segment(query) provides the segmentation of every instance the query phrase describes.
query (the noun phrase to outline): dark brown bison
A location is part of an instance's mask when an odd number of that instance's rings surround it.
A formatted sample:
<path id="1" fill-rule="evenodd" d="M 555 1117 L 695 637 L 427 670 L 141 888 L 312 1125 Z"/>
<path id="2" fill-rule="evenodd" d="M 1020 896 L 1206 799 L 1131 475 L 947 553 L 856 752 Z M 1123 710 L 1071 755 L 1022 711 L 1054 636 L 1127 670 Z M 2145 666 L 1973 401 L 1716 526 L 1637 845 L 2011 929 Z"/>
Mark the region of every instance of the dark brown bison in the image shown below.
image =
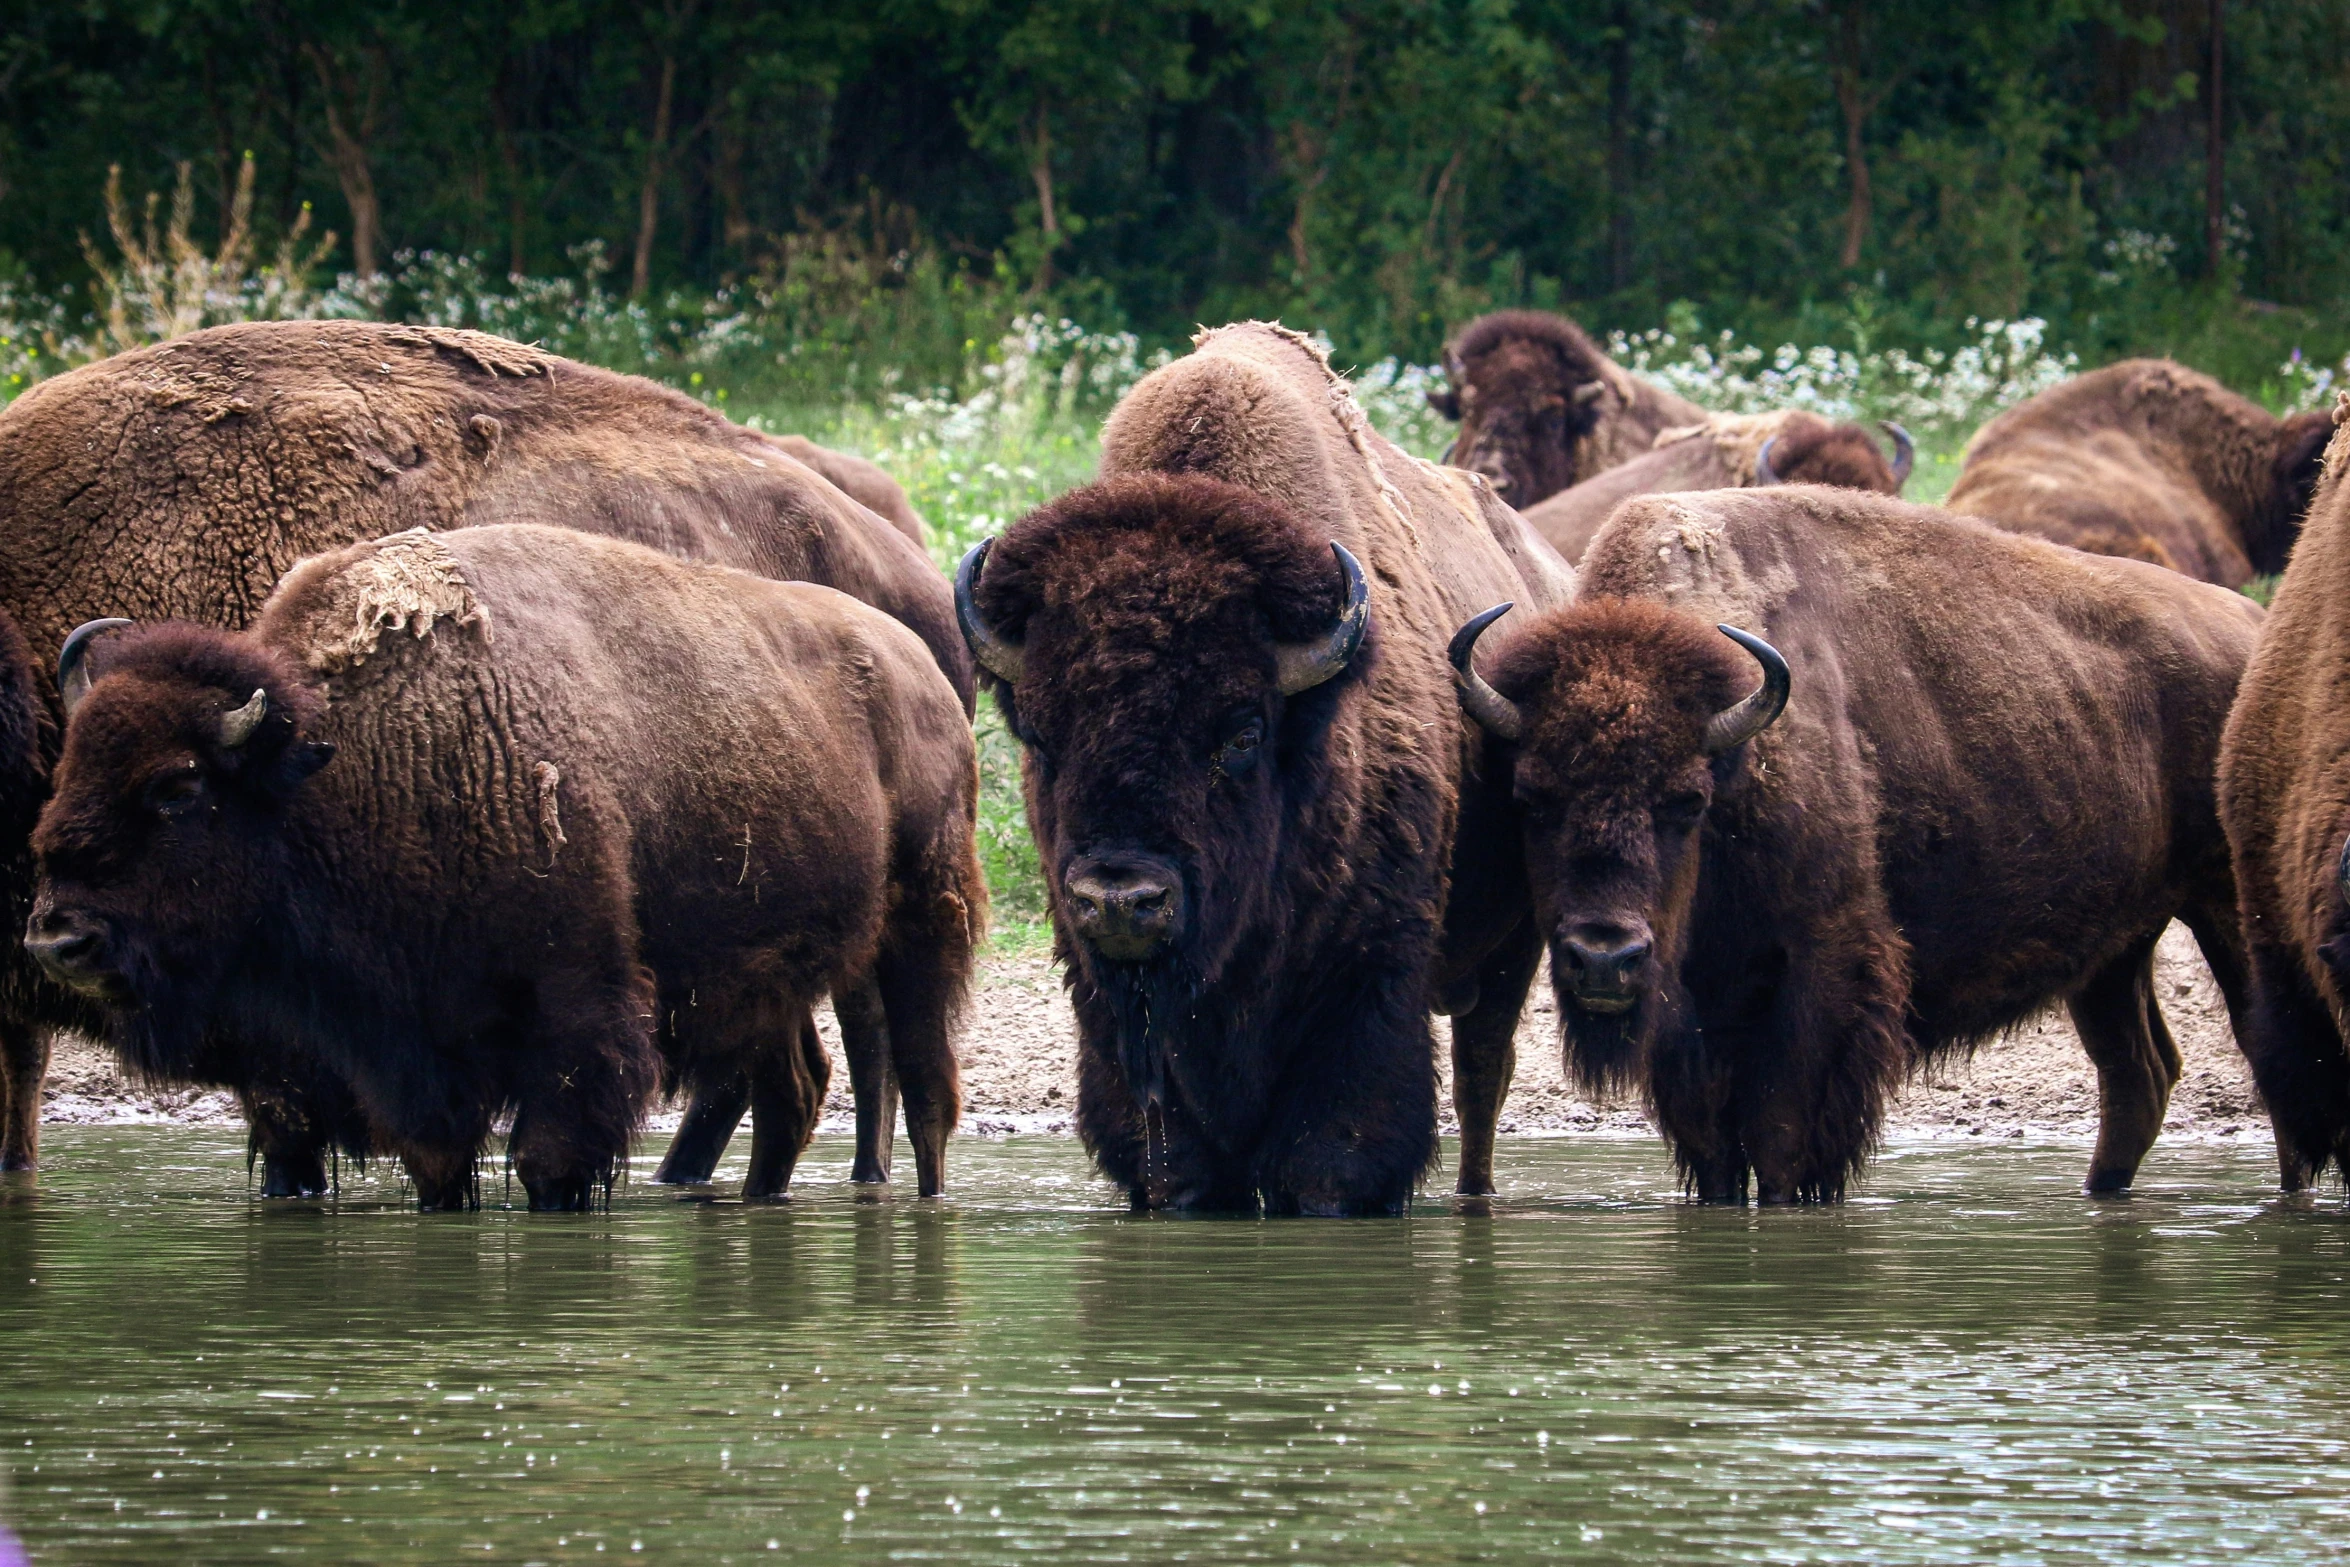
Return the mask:
<path id="1" fill-rule="evenodd" d="M 2330 426 L 2324 413 L 2305 413 L 2280 420 L 2206 376 L 2165 360 L 2128 360 L 2078 377 L 1998 415 L 1973 436 L 1946 505 L 2014 531 L 2035 534 L 2093 553 L 2145 560 L 2230 588 L 2283 569 L 2308 502 Z"/>
<path id="2" fill-rule="evenodd" d="M 827 448 L 799 435 L 772 436 L 768 439 L 870 511 L 891 523 L 917 545 L 927 549 L 928 538 L 925 523 L 896 480 L 880 467 L 864 457 Z"/>
<path id="3" fill-rule="evenodd" d="M 1454 644 L 1467 707 L 1513 747 L 1529 874 L 1550 952 L 1570 1068 L 1589 1085 L 1642 1089 L 1691 1188 L 1704 1200 L 1776 1202 L 1838 1198 L 1877 1139 L 1886 1094 L 1915 1066 L 1987 1038 L 2058 999 L 2066 1002 L 2100 1077 L 2102 1127 L 2087 1179 L 2092 1191 L 2124 1190 L 2156 1135 L 2181 1064 L 2152 993 L 2154 944 L 2174 916 L 2193 929 L 2233 1009 L 2244 993 L 2233 889 L 2212 784 L 2219 734 L 2262 616 L 2249 599 L 2137 563 L 2096 559 L 1893 500 L 1814 486 L 1634 499 L 1591 546 L 1573 608 L 1524 619 L 1480 679 L 1470 661 L 1483 615 Z"/>
<path id="4" fill-rule="evenodd" d="M 676 392 L 481 334 L 347 321 L 229 326 L 114 358 L 40 384 L 0 412 L 0 604 L 35 646 L 56 647 L 71 627 L 97 617 L 180 618 L 232 628 L 248 622 L 281 574 L 306 555 L 411 528 L 543 519 L 770 576 L 824 582 L 887 611 L 916 631 L 968 701 L 973 681 L 945 582 L 919 547 L 770 441 Z M 314 1106 L 314 1087 L 238 1075 L 236 1050 L 224 1044 L 218 1078 L 241 1091 L 273 1195 L 323 1188 L 322 1138 L 348 1123 Z M 0 1055 L 13 1081 L 38 1078 L 49 1026 L 88 1029 L 100 1023 L 76 997 L 44 982 L 14 954 L 19 971 L 0 981 Z M 683 1175 L 706 1175 L 748 1099 L 701 1107 Z M 847 1031 L 852 1073 L 868 1108 L 887 1094 L 870 1076 L 886 1054 L 865 1028 Z M 886 1173 L 886 1139 L 859 1152 L 860 1175 Z"/>
<path id="5" fill-rule="evenodd" d="M 562 529 L 516 526 L 393 535 L 297 566 L 243 635 L 175 622 L 77 645 L 64 677 L 72 709 L 54 791 L 34 837 L 40 877 L 26 943 L 52 977 L 97 1001 L 125 1063 L 146 1074 L 187 1076 L 213 1033 L 317 1057 L 353 1090 L 376 1143 L 402 1156 L 427 1210 L 472 1204 L 476 1156 L 498 1112 L 512 1110 L 511 1157 L 536 1209 L 579 1209 L 610 1181 L 666 1055 L 686 1080 L 748 1072 L 761 1085 L 748 1197 L 780 1197 L 821 1104 L 823 1058 L 807 1059 L 802 1021 L 822 992 L 874 994 L 883 1012 L 926 1196 L 938 1192 L 958 1097 L 949 1026 L 964 997 L 986 903 L 972 844 L 977 768 L 960 702 L 923 645 L 897 622 L 834 590 L 684 564 L 639 546 Z"/>
<path id="6" fill-rule="evenodd" d="M 957 591 L 977 658 L 993 674 L 1007 723 L 1025 744 L 1026 798 L 1080 1027 L 1079 1131 L 1098 1163 L 1138 1205 L 1325 1213 L 1391 1212 L 1404 1202 L 1437 1146 L 1430 1006 L 1454 1014 L 1465 1190 L 1490 1190 L 1491 1140 L 1515 1021 L 1538 956 L 1505 788 L 1485 774 L 1482 738 L 1453 705 L 1443 643 L 1458 616 L 1496 592 L 1550 605 L 1569 596 L 1567 571 L 1474 476 L 1411 459 L 1371 431 L 1344 383 L 1297 333 L 1255 322 L 1202 334 L 1195 354 L 1149 376 L 1123 400 L 1104 428 L 1102 479 L 1030 514 L 964 562 Z"/>
<path id="7" fill-rule="evenodd" d="M 2343 671 L 2350 668 L 2350 488 L 2340 477 L 2350 465 L 2350 433 L 2337 433 L 2327 454 L 2328 476 L 2313 502 L 2228 726 L 2219 771 L 2220 808 L 2230 837 L 2250 962 L 2252 1006 L 2240 1035 L 2277 1135 L 2283 1185 L 2301 1190 L 2331 1167 L 2350 1178 L 2350 874 L 2350 701 L 2343 696 Z"/>
<path id="8" fill-rule="evenodd" d="M 48 787 L 49 758 L 55 751 L 54 720 L 41 696 L 34 658 L 12 620 L 0 612 L 0 855 L 13 856 L 13 863 L 0 866 L 0 920 L 23 916 L 31 884 L 29 838 Z M 29 1169 L 36 1165 L 43 1079 L 47 1062 L 47 1035 L 33 1033 L 19 1050 L 0 1055 L 0 1172 Z M 0 1004 L 24 1009 L 31 999 L 22 993 L 31 970 L 24 963 L 0 961 Z"/>
<path id="9" fill-rule="evenodd" d="M 1503 311 L 1478 318 L 1459 331 L 1443 352 L 1447 388 L 1429 393 L 1430 405 L 1461 428 L 1446 461 L 1485 475 L 1506 502 L 1520 510 L 1649 451 L 1662 431 L 1704 423 L 1708 412 L 1618 367 L 1576 324 L 1562 316 L 1536 311 Z"/>
<path id="10" fill-rule="evenodd" d="M 1890 464 L 1866 429 L 1854 423 L 1833 424 L 1808 412 L 1789 411 L 1762 415 L 1716 415 L 1701 426 L 1664 432 L 1653 450 L 1554 495 L 1525 511 L 1526 522 L 1571 563 L 1579 561 L 1590 541 L 1622 502 L 1634 495 L 1814 482 L 1898 496 L 1913 466 L 1914 445 L 1903 427 L 1887 421 L 1884 426 L 1895 447 Z"/>

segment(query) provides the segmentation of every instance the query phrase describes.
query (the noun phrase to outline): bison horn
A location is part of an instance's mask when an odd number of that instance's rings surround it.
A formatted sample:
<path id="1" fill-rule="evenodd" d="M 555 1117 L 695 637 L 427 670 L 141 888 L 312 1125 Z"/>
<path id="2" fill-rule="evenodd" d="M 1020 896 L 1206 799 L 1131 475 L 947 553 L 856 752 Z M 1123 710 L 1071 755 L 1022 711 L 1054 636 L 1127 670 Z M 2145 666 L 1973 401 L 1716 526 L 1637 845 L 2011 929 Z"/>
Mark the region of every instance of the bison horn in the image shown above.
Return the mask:
<path id="1" fill-rule="evenodd" d="M 1485 729 L 1502 739 L 1516 741 L 1524 729 L 1522 714 L 1517 705 L 1494 690 L 1472 667 L 1475 645 L 1485 629 L 1515 606 L 1507 601 L 1475 616 L 1458 630 L 1449 644 L 1448 655 L 1454 668 L 1459 699 L 1463 709 Z"/>
<path id="2" fill-rule="evenodd" d="M 1293 696 L 1328 681 L 1342 671 L 1358 649 L 1368 623 L 1369 598 L 1366 579 L 1358 562 L 1344 546 L 1334 541 L 1331 546 L 1344 581 L 1345 599 L 1334 628 L 1325 636 L 1308 643 L 1275 645 L 1277 687 L 1283 696 Z"/>
<path id="3" fill-rule="evenodd" d="M 1773 486 L 1782 482 L 1771 466 L 1770 453 L 1776 439 L 1776 434 L 1766 439 L 1758 450 L 1755 461 L 1755 478 L 1757 486 Z"/>
<path id="4" fill-rule="evenodd" d="M 959 564 L 954 581 L 954 601 L 960 629 L 976 661 L 1006 683 L 1017 687 L 1025 665 L 1022 644 L 1003 637 L 988 625 L 975 603 L 974 592 L 994 540 L 987 538 L 974 545 Z"/>
<path id="5" fill-rule="evenodd" d="M 101 618 L 84 623 L 71 632 L 60 649 L 56 673 L 57 686 L 64 711 L 69 718 L 93 682 L 85 666 L 85 661 L 91 646 L 97 638 L 110 631 L 130 626 L 135 622 L 122 618 Z"/>
<path id="6" fill-rule="evenodd" d="M 246 743 L 268 713 L 268 698 L 264 689 L 256 689 L 244 705 L 223 715 L 219 732 L 219 742 L 224 749 L 237 749 Z"/>
<path id="7" fill-rule="evenodd" d="M 1716 628 L 1748 651 L 1763 666 L 1763 685 L 1730 707 L 1714 715 L 1707 724 L 1702 749 L 1707 756 L 1722 754 L 1753 738 L 1774 723 L 1786 707 L 1791 691 L 1791 673 L 1785 659 L 1765 640 L 1728 625 L 1720 625 Z"/>
<path id="8" fill-rule="evenodd" d="M 1908 432 L 1897 422 L 1886 420 L 1879 423 L 1891 438 L 1895 448 L 1892 473 L 1897 493 L 1905 483 L 1914 466 L 1914 443 Z"/>
<path id="9" fill-rule="evenodd" d="M 2350 899 L 2350 838 L 2346 838 L 2337 866 L 2337 880 L 2345 899 Z"/>

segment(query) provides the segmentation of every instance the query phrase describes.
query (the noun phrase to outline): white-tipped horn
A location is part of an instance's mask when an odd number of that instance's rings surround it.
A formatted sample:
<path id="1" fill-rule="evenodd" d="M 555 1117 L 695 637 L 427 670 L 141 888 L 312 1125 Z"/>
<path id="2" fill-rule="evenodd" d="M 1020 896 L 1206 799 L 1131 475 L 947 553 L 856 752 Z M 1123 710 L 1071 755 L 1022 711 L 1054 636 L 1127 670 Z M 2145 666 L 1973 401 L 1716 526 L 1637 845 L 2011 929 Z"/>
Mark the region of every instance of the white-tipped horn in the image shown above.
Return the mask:
<path id="1" fill-rule="evenodd" d="M 268 701 L 265 689 L 256 689 L 244 705 L 223 715 L 219 731 L 220 742 L 224 749 L 236 749 L 245 744 L 267 715 Z"/>

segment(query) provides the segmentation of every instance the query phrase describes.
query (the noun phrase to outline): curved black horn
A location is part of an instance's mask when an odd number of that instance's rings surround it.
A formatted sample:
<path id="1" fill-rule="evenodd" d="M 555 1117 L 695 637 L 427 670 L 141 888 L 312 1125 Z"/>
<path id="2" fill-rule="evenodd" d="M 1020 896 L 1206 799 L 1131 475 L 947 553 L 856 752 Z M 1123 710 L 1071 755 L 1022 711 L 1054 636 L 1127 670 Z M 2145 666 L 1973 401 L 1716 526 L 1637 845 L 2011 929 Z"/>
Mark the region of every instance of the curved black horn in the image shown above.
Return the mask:
<path id="1" fill-rule="evenodd" d="M 1485 729 L 1504 740 L 1520 739 L 1524 723 L 1520 708 L 1492 688 L 1472 667 L 1475 645 L 1485 629 L 1515 607 L 1507 601 L 1481 613 L 1464 624 L 1452 638 L 1447 652 L 1455 671 L 1457 692 L 1462 708 Z"/>
<path id="2" fill-rule="evenodd" d="M 1770 464 L 1770 452 L 1777 438 L 1775 434 L 1765 439 L 1755 457 L 1755 474 L 1757 486 L 1772 486 L 1782 482 Z"/>
<path id="3" fill-rule="evenodd" d="M 1368 623 L 1369 600 L 1367 582 L 1359 563 L 1344 546 L 1334 541 L 1331 547 L 1344 580 L 1345 598 L 1336 623 L 1328 634 L 1309 643 L 1276 644 L 1275 655 L 1278 689 L 1285 696 L 1293 696 L 1333 678 L 1342 671 L 1358 649 Z"/>
<path id="4" fill-rule="evenodd" d="M 1892 467 L 1892 473 L 1897 494 L 1913 469 L 1915 449 L 1911 436 L 1899 423 L 1885 419 L 1879 423 L 1893 441 L 1895 450 Z"/>
<path id="5" fill-rule="evenodd" d="M 69 718 L 92 683 L 84 664 L 92 643 L 105 633 L 134 624 L 131 620 L 117 617 L 92 620 L 75 628 L 61 645 L 56 672 L 56 681 L 63 709 Z"/>
<path id="6" fill-rule="evenodd" d="M 2350 900 L 2350 837 L 2346 837 L 2341 855 L 2337 865 L 2337 880 L 2345 898 Z"/>
<path id="7" fill-rule="evenodd" d="M 986 622 L 975 603 L 973 592 L 994 540 L 990 537 L 973 546 L 959 564 L 954 581 L 954 598 L 959 627 L 976 661 L 1006 683 L 1018 686 L 1024 665 L 1022 645 L 999 635 Z"/>
<path id="8" fill-rule="evenodd" d="M 1791 694 L 1791 673 L 1785 659 L 1766 641 L 1726 624 L 1716 628 L 1751 653 L 1763 669 L 1763 683 L 1756 691 L 1709 719 L 1702 746 L 1705 755 L 1718 755 L 1740 745 L 1769 727 L 1782 714 Z"/>

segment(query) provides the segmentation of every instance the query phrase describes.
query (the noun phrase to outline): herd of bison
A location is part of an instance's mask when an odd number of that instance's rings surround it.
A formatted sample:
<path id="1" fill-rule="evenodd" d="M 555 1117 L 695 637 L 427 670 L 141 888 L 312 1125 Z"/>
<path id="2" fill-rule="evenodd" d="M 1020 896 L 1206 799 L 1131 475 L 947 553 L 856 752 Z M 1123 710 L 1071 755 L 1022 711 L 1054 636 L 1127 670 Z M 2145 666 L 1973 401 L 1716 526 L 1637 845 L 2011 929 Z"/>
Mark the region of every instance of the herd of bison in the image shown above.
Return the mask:
<path id="1" fill-rule="evenodd" d="M 2285 1188 L 2350 1163 L 2350 435 L 2326 412 L 2280 419 L 2172 362 L 2114 364 L 2006 411 L 1975 434 L 1945 508 L 1903 504 L 1910 438 L 1799 413 L 1713 416 L 1620 369 L 1562 317 L 1510 311 L 1456 333 L 1436 404 L 1460 429 L 1444 465 L 1384 441 L 1309 339 L 1265 322 L 1214 329 L 1124 397 L 1103 427 L 1099 479 L 1031 512 L 941 576 L 903 491 L 868 462 L 740 427 L 679 393 L 477 333 L 347 322 L 232 325 L 123 355 L 40 384 L 0 413 L 0 882 L 25 939 L 0 964 L 0 1165 L 34 1164 L 49 1034 L 87 1032 L 143 1079 L 233 1089 L 269 1196 L 321 1192 L 334 1154 L 398 1159 L 425 1209 L 472 1207 L 494 1131 L 536 1209 L 585 1209 L 605 1197 L 656 1094 L 689 1101 L 658 1179 L 701 1184 L 749 1113 L 748 1199 L 783 1197 L 832 1071 L 814 1008 L 832 1005 L 857 1106 L 856 1180 L 885 1182 L 902 1109 L 922 1195 L 939 1193 L 959 1099 L 955 1040 L 986 926 L 971 715 L 985 687 L 1022 746 L 1025 800 L 1079 1035 L 1078 1129 L 1097 1164 L 1139 1207 L 1336 1214 L 1397 1211 L 1437 1158 L 1436 1012 L 1450 1017 L 1460 1193 L 1487 1194 L 1520 1008 L 1546 954 L 1574 1076 L 1648 1105 L 1691 1192 L 1705 1201 L 1834 1201 L 1864 1166 L 1903 1078 L 2062 1002 L 2101 1084 L 2091 1191 L 2129 1187 L 2182 1068 L 2151 983 L 2157 937 L 2182 920 L 2208 960 L 2273 1123 Z M 2281 572 L 2271 611 L 2237 590 Z"/>

